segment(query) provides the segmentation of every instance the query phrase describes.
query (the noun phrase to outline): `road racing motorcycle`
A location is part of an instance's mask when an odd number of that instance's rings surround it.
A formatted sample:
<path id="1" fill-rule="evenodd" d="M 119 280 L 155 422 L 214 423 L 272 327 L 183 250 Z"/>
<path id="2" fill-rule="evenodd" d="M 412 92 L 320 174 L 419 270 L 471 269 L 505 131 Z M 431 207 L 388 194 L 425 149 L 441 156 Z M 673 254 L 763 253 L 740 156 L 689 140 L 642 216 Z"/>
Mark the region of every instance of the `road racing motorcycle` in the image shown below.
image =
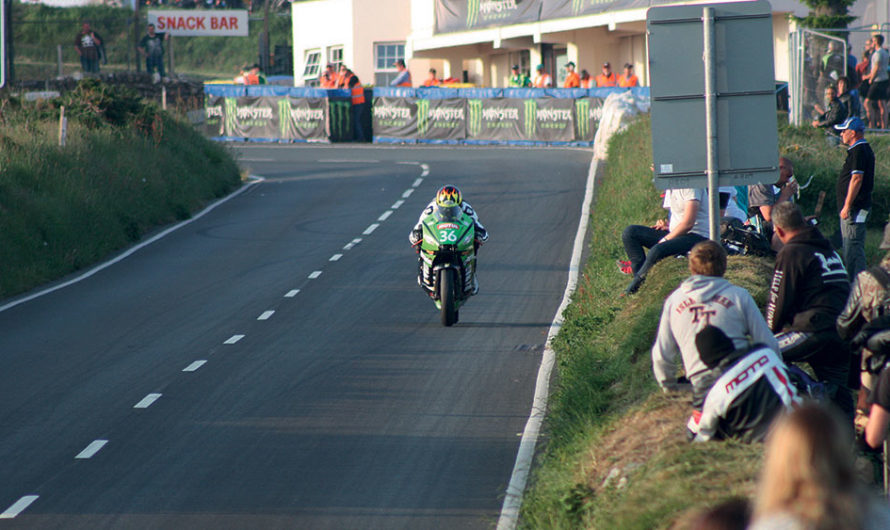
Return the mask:
<path id="1" fill-rule="evenodd" d="M 438 207 L 421 220 L 422 234 L 419 248 L 420 260 L 420 285 L 431 298 L 441 313 L 441 321 L 444 326 L 451 326 L 458 321 L 460 308 L 472 294 L 476 267 L 475 236 L 475 224 L 473 218 L 465 213 L 459 206 L 448 208 Z"/>

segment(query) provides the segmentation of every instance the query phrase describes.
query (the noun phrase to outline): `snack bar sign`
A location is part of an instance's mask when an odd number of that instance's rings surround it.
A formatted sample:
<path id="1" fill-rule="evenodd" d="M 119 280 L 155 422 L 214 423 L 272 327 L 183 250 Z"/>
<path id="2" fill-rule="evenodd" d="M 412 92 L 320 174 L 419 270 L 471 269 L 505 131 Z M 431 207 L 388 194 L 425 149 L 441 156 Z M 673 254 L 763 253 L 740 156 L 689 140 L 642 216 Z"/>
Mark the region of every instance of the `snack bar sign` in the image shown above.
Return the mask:
<path id="1" fill-rule="evenodd" d="M 248 10 L 218 10 L 212 11 L 190 10 L 148 10 L 148 24 L 154 24 L 157 32 L 165 32 L 173 36 L 248 36 Z"/>

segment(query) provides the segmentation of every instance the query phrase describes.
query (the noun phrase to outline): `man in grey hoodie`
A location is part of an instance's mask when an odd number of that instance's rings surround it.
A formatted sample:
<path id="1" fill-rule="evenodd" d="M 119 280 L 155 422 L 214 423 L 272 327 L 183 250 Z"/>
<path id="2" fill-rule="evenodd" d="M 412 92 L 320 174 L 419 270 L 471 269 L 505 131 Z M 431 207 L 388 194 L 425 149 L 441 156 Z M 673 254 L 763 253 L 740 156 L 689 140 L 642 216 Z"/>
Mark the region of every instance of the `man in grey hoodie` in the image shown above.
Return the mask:
<path id="1" fill-rule="evenodd" d="M 681 356 L 686 376 L 693 385 L 693 408 L 700 413 L 703 400 L 713 382 L 710 370 L 703 361 L 696 345 L 696 335 L 708 325 L 717 327 L 732 340 L 735 349 L 744 349 L 754 343 L 760 343 L 775 351 L 779 351 L 778 343 L 750 294 L 743 288 L 734 285 L 722 277 L 725 273 L 727 260 L 726 253 L 721 245 L 711 240 L 706 240 L 696 244 L 690 252 L 688 260 L 691 274 L 665 301 L 656 340 L 652 348 L 653 370 L 657 381 L 664 390 L 677 389 L 675 362 L 678 352 Z"/>

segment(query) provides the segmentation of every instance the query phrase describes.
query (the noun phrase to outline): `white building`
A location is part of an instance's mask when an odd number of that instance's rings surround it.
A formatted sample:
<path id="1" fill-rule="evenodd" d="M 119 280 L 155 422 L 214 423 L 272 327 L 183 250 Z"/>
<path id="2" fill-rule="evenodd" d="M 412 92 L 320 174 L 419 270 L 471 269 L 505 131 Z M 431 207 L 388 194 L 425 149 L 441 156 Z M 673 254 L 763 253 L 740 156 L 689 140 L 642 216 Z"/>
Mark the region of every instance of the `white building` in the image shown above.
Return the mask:
<path id="1" fill-rule="evenodd" d="M 430 67 L 436 68 L 440 78 L 457 78 L 478 86 L 506 87 L 511 65 L 517 64 L 529 73 L 540 63 L 557 78 L 564 75 L 565 62 L 572 61 L 595 77 L 604 62 L 611 62 L 614 72 L 619 73 L 624 62 L 633 64 L 642 84 L 648 85 L 645 19 L 648 5 L 665 4 L 666 0 L 649 0 L 646 7 L 616 8 L 594 14 L 536 20 L 529 22 L 480 27 L 478 17 L 463 28 L 445 28 L 437 19 L 437 8 L 441 17 L 460 11 L 474 10 L 508 18 L 509 11 L 537 3 L 543 6 L 540 12 L 559 12 L 589 4 L 639 5 L 640 1 L 609 0 L 605 2 L 560 0 L 495 0 L 312 0 L 293 3 L 295 86 L 311 85 L 326 63 L 346 62 L 365 84 L 386 85 L 396 75 L 391 61 L 403 57 L 409 65 L 415 87 L 423 82 Z M 805 16 L 809 9 L 796 0 L 772 0 L 775 68 L 776 79 L 787 81 L 789 77 L 788 34 L 794 27 L 787 15 Z M 850 11 L 859 18 L 850 26 L 880 27 L 890 16 L 887 0 L 859 0 Z M 861 50 L 869 29 L 852 35 L 850 41 L 853 53 Z M 714 3 L 704 1 L 676 3 Z"/>

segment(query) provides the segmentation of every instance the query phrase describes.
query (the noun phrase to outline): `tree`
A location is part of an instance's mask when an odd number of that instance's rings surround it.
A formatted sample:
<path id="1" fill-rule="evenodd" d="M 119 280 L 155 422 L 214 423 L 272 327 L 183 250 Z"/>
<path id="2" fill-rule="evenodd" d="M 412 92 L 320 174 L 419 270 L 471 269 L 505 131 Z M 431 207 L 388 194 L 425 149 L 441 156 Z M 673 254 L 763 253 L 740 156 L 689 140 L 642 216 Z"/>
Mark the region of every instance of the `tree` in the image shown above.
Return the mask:
<path id="1" fill-rule="evenodd" d="M 796 19 L 803 27 L 826 29 L 846 29 L 850 22 L 857 18 L 848 14 L 848 10 L 857 0 L 803 0 L 801 1 L 811 9 L 810 13 L 805 17 Z"/>

